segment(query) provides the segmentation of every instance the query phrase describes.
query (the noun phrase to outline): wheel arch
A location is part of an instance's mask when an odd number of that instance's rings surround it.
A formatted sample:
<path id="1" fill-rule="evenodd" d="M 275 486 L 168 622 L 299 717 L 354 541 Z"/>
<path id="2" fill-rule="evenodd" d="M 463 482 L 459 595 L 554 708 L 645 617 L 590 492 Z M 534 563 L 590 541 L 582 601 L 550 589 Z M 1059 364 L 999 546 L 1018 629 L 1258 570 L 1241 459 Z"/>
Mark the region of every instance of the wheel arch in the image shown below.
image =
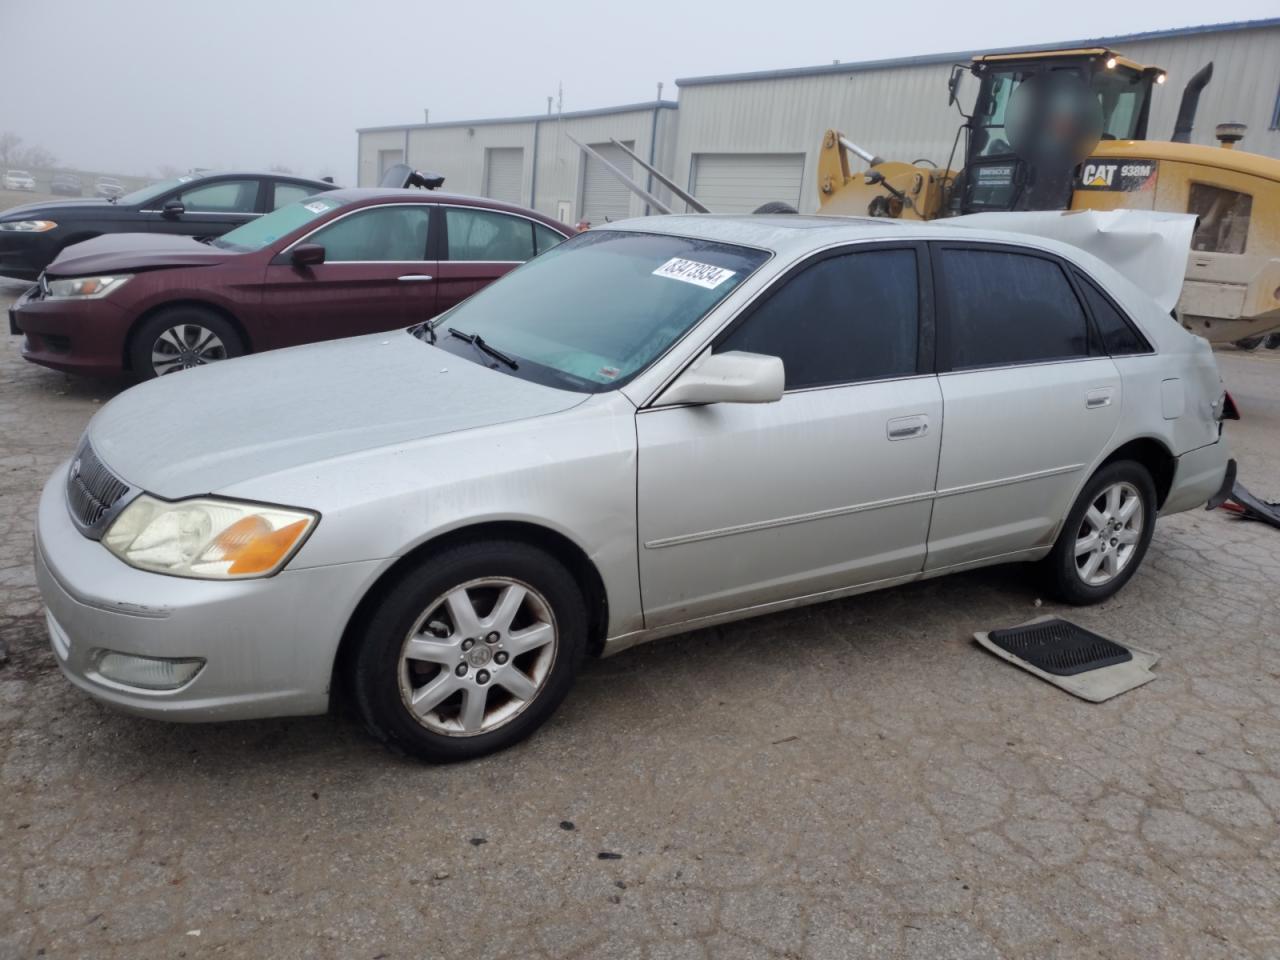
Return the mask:
<path id="1" fill-rule="evenodd" d="M 1112 463 L 1123 460 L 1132 460 L 1141 464 L 1150 472 L 1157 492 L 1156 510 L 1162 508 L 1171 490 L 1177 463 L 1177 459 L 1164 442 L 1154 437 L 1145 436 L 1132 439 L 1115 448 L 1095 468 L 1094 473 Z"/>
<path id="2" fill-rule="evenodd" d="M 174 300 L 166 300 L 148 307 L 135 318 L 131 324 L 122 346 L 122 365 L 125 370 L 131 370 L 131 352 L 137 332 L 149 319 L 167 310 L 185 307 L 191 307 L 208 310 L 217 314 L 233 326 L 244 344 L 246 353 L 253 353 L 253 344 L 246 328 L 239 318 L 224 305 L 196 297 L 185 297 Z"/>
<path id="3" fill-rule="evenodd" d="M 407 552 L 379 576 L 359 600 L 345 624 L 334 660 L 330 689 L 332 702 L 335 695 L 344 692 L 343 681 L 351 673 L 347 668 L 356 645 L 359 628 L 369 613 L 411 568 L 426 558 L 456 544 L 481 540 L 515 540 L 544 550 L 563 562 L 584 591 L 588 610 L 588 654 L 598 657 L 602 651 L 608 626 L 608 599 L 604 582 L 596 566 L 581 547 L 567 536 L 544 525 L 522 520 L 493 520 L 454 528 L 426 540 Z"/>

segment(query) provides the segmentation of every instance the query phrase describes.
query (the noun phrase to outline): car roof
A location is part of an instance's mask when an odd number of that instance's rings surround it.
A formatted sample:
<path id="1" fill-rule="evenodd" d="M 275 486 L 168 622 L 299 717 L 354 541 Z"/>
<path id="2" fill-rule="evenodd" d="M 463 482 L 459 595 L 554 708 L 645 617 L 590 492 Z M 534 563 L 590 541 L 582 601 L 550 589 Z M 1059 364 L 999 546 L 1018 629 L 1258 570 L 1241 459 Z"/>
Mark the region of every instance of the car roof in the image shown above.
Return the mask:
<path id="1" fill-rule="evenodd" d="M 535 210 L 518 205 L 483 197 L 447 193 L 419 188 L 350 187 L 333 190 L 326 195 L 327 199 L 349 202 L 417 202 L 454 204 L 514 213 L 531 218 L 572 234 L 572 229 L 550 217 Z"/>
<path id="2" fill-rule="evenodd" d="M 1175 333 L 1181 334 L 1183 328 L 1169 321 L 1167 313 L 1129 278 L 1081 247 L 1035 234 L 968 225 L 948 225 L 943 221 L 908 221 L 888 219 L 777 214 L 765 215 L 721 215 L 695 214 L 635 218 L 590 229 L 662 234 L 741 245 L 773 252 L 783 267 L 819 250 L 845 242 L 870 241 L 962 241 L 968 243 L 999 243 L 1048 252 L 1082 269 L 1113 295 L 1160 349 L 1166 349 Z"/>
<path id="3" fill-rule="evenodd" d="M 227 170 L 209 170 L 181 175 L 196 179 L 233 178 L 238 177 L 256 177 L 285 180 L 313 184 L 322 189 L 331 190 L 335 187 L 331 182 L 297 174 L 278 171 Z"/>
<path id="4" fill-rule="evenodd" d="M 877 240 L 900 241 L 936 240 L 962 240 L 970 242 L 1011 243 L 1034 247 L 1071 257 L 1078 249 L 1048 238 L 1002 230 L 969 226 L 949 226 L 943 221 L 911 221 L 883 218 L 782 214 L 691 214 L 638 218 L 592 226 L 592 230 L 616 230 L 668 234 L 755 247 L 786 257 L 842 242 Z"/>

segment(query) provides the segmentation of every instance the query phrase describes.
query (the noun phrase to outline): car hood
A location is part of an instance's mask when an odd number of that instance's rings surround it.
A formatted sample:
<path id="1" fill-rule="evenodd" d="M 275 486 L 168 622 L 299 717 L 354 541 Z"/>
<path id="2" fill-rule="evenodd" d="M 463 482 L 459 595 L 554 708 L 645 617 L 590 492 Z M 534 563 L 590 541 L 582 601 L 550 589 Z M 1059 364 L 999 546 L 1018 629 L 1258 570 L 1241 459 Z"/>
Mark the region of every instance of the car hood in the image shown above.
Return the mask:
<path id="1" fill-rule="evenodd" d="M 106 405 L 92 420 L 86 433 L 100 459 L 124 481 L 169 499 L 219 492 L 253 478 L 366 450 L 555 413 L 580 404 L 587 396 L 540 385 L 485 367 L 427 344 L 405 331 L 399 331 L 267 352 L 158 378 L 126 391 Z"/>
<path id="2" fill-rule="evenodd" d="M 143 233 L 121 233 L 103 235 L 66 247 L 45 271 L 49 277 L 64 277 L 174 267 L 216 265 L 241 254 L 234 251 L 214 247 L 187 236 Z"/>
<path id="3" fill-rule="evenodd" d="M 83 212 L 88 213 L 101 213 L 105 208 L 114 206 L 105 199 L 81 199 L 43 201 L 10 207 L 0 211 L 0 219 L 7 221 L 27 219 L 46 218 L 55 219 L 59 214 Z"/>

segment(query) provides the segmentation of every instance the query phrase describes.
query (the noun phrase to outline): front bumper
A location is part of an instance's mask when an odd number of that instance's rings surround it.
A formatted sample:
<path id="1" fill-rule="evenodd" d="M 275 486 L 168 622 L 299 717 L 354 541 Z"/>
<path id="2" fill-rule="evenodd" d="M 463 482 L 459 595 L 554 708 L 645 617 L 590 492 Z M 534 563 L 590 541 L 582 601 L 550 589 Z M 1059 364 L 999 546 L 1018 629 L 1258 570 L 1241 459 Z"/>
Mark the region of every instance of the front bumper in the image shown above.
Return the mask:
<path id="1" fill-rule="evenodd" d="M 158 719 L 189 722 L 316 714 L 327 709 L 332 668 L 339 640 L 358 601 L 389 561 L 379 560 L 285 571 L 271 578 L 227 582 L 191 580 L 140 571 L 121 562 L 98 542 L 83 537 L 70 520 L 63 493 L 66 471 L 64 463 L 45 486 L 38 509 L 35 551 L 36 578 L 44 600 L 53 650 L 63 672 L 72 683 L 96 699 L 128 712 Z M 186 685 L 175 690 L 151 690 L 125 686 L 102 677 L 97 670 L 98 655 L 105 650 L 148 657 L 205 659 L 205 666 Z"/>
<path id="2" fill-rule="evenodd" d="M 6 231 L 0 233 L 0 276 L 34 281 L 52 258 L 54 251 L 53 245 L 44 234 L 24 234 Z"/>
<path id="3" fill-rule="evenodd" d="M 130 324 L 130 316 L 107 299 L 46 299 L 40 296 L 40 286 L 32 286 L 14 302 L 9 313 L 11 333 L 26 334 L 21 353 L 28 361 L 59 370 L 93 376 L 119 375 L 123 370 L 125 344 Z"/>

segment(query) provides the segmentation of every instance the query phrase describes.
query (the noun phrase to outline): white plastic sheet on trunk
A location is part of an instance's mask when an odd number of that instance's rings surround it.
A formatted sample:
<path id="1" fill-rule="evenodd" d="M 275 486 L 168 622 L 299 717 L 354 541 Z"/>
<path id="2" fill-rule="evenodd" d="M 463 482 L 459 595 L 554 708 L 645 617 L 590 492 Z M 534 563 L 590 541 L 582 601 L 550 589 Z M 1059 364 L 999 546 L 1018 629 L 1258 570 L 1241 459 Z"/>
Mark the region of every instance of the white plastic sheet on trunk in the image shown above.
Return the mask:
<path id="1" fill-rule="evenodd" d="M 1057 240 L 1077 247 L 1104 261 L 1149 295 L 1166 311 L 1172 310 L 1178 301 L 1182 288 L 1196 220 L 1194 215 L 1152 211 L 1125 210 L 1107 211 L 997 212 L 974 214 L 938 221 L 945 224 L 1003 230 Z"/>

